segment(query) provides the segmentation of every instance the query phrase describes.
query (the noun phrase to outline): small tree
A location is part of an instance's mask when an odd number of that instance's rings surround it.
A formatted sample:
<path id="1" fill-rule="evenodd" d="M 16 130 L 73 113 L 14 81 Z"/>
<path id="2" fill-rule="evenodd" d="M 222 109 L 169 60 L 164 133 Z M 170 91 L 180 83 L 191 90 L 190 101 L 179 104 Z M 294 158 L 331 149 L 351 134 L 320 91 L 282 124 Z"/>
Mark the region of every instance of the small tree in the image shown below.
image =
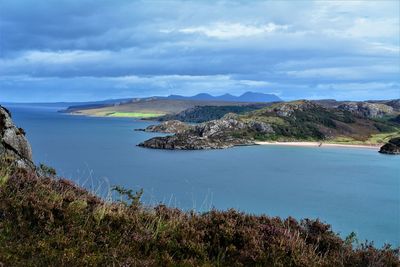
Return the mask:
<path id="1" fill-rule="evenodd" d="M 123 187 L 119 186 L 114 186 L 111 191 L 115 191 L 123 197 L 126 197 L 128 200 L 128 202 L 121 200 L 119 201 L 122 203 L 126 205 L 127 206 L 136 208 L 140 206 L 141 204 L 140 200 L 143 194 L 143 189 L 139 189 L 141 190 L 134 192 L 132 191 L 134 190 L 130 189 L 129 190 Z"/>

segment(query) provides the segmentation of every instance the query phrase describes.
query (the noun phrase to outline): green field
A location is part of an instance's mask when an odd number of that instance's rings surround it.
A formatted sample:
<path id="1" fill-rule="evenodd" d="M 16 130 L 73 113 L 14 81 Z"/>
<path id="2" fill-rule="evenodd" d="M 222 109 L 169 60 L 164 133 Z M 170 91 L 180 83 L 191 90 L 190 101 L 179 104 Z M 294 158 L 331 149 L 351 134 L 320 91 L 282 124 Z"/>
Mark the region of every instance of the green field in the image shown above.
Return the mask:
<path id="1" fill-rule="evenodd" d="M 107 114 L 108 117 L 117 117 L 134 118 L 149 118 L 161 116 L 166 114 L 154 113 L 148 113 L 130 112 L 115 112 L 113 113 Z"/>
<path id="2" fill-rule="evenodd" d="M 372 145 L 376 145 L 383 144 L 387 142 L 392 138 L 400 136 L 400 132 L 396 131 L 396 132 L 385 133 L 375 134 L 371 135 L 368 139 L 364 141 L 356 140 L 352 138 L 348 137 L 337 137 L 331 140 L 327 141 L 327 143 L 351 144 L 356 145 L 365 145 L 363 144 Z"/>

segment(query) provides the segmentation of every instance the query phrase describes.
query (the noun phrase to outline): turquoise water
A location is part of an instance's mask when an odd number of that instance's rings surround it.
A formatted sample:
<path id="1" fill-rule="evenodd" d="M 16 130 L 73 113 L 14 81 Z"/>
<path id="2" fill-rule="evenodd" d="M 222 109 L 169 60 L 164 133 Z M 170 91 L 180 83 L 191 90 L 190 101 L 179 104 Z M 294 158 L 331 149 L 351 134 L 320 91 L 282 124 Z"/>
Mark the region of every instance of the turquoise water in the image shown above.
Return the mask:
<path id="1" fill-rule="evenodd" d="M 202 211 L 212 208 L 223 209 L 233 208 L 256 214 L 264 213 L 273 216 L 304 218 L 318 218 L 332 225 L 334 230 L 345 236 L 352 231 L 356 232 L 360 240 L 373 240 L 379 247 L 386 242 L 400 246 L 400 157 L 383 155 L 368 149 L 318 148 L 267 146 L 240 147 L 224 150 L 200 151 L 171 151 L 153 150 L 136 147 L 139 142 L 157 134 L 135 132 L 134 128 L 144 128 L 151 123 L 128 119 L 79 117 L 56 113 L 56 107 L 10 106 L 16 124 L 25 129 L 33 148 L 35 161 L 55 167 L 60 175 L 73 179 L 80 184 L 105 196 L 110 186 L 119 185 L 135 189 L 144 188 L 144 202 L 151 204 L 162 202 L 171 206 Z"/>

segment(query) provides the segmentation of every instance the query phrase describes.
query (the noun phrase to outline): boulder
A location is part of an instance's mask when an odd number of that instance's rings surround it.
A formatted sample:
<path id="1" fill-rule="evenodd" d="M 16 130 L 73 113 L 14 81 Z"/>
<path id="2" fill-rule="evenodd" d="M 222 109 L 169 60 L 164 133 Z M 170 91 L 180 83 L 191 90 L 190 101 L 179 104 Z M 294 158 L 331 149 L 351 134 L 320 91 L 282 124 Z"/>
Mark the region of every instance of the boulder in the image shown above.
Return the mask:
<path id="1" fill-rule="evenodd" d="M 11 160 L 20 168 L 31 170 L 35 170 L 35 166 L 32 159 L 32 151 L 30 145 L 26 139 L 24 130 L 15 126 L 11 118 L 10 112 L 4 107 L 0 106 L 0 158 Z"/>
<path id="2" fill-rule="evenodd" d="M 379 152 L 385 154 L 400 155 L 400 137 L 396 137 L 398 138 L 393 138 L 388 141 L 388 143 L 387 143 L 380 148 Z"/>

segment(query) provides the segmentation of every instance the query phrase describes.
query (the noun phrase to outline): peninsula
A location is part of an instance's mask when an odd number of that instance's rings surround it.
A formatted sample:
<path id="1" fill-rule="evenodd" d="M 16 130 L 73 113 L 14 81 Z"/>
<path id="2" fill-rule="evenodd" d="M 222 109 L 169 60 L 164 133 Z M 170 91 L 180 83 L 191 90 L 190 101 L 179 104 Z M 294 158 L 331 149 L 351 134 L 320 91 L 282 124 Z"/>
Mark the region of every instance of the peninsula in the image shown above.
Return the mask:
<path id="1" fill-rule="evenodd" d="M 343 145 L 378 147 L 390 139 L 400 135 L 399 107 L 398 109 L 399 100 L 388 102 L 390 104 L 361 102 L 357 103 L 342 103 L 337 105 L 305 100 L 298 101 L 275 103 L 259 109 L 241 114 L 227 113 L 220 119 L 208 121 L 195 125 L 179 125 L 179 131 L 175 131 L 177 123 L 165 122 L 157 127 L 153 126 L 148 128 L 149 131 L 158 131 L 162 128 L 162 132 L 175 133 L 174 135 L 161 137 L 154 137 L 138 145 L 144 147 L 162 149 L 205 149 L 226 148 L 241 145 L 268 144 L 272 142 L 305 142 L 323 143 L 329 146 L 336 145 L 345 146 Z"/>

